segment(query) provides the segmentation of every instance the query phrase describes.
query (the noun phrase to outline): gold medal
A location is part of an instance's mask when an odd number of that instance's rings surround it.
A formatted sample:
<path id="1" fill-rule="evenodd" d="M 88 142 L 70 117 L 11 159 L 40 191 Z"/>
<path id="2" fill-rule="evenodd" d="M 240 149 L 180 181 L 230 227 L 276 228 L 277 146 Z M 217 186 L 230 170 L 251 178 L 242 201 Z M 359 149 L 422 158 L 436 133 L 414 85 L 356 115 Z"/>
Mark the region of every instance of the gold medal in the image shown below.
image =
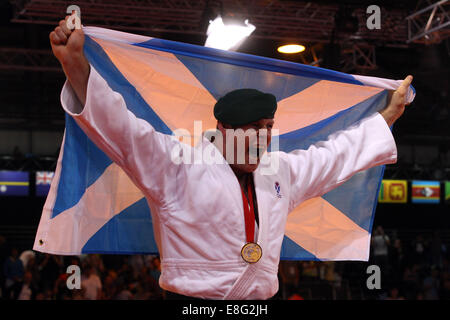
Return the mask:
<path id="1" fill-rule="evenodd" d="M 259 261 L 262 255 L 262 249 L 257 243 L 249 242 L 242 247 L 241 254 L 243 260 L 249 263 L 255 263 Z"/>

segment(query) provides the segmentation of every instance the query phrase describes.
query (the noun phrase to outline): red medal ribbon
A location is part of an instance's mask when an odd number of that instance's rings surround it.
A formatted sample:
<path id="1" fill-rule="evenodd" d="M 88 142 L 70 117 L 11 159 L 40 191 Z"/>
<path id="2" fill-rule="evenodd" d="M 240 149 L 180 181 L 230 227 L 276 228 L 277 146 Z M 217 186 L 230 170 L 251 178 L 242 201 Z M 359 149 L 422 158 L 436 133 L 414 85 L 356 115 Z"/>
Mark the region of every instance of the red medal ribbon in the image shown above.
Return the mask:
<path id="1" fill-rule="evenodd" d="M 246 238 L 247 242 L 254 242 L 255 224 L 255 216 L 253 202 L 253 197 L 251 185 L 252 184 L 248 183 L 248 194 L 249 202 L 247 199 L 244 192 L 242 188 L 241 189 L 244 207 L 245 221 Z M 249 203 L 250 201 L 250 209 L 249 207 Z"/>

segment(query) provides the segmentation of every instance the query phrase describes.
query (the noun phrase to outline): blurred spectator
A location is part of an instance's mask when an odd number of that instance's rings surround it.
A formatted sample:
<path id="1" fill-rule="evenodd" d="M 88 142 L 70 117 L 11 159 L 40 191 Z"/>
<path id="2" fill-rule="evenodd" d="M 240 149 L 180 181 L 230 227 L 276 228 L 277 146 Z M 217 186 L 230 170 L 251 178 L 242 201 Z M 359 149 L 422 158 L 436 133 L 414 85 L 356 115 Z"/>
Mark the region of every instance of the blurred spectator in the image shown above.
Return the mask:
<path id="1" fill-rule="evenodd" d="M 142 255 L 132 255 L 129 257 L 129 261 L 128 261 L 133 271 L 133 276 L 136 277 L 144 265 L 145 265 L 144 260 Z"/>
<path id="2" fill-rule="evenodd" d="M 155 257 L 155 255 L 145 255 L 143 256 L 144 264 L 147 268 L 152 269 L 153 267 L 153 260 Z"/>
<path id="3" fill-rule="evenodd" d="M 300 278 L 300 274 L 298 265 L 298 261 L 282 261 L 279 266 L 279 270 L 281 279 L 281 282 L 282 298 L 285 299 L 290 296 L 297 291 L 299 283 Z"/>
<path id="4" fill-rule="evenodd" d="M 120 282 L 118 288 L 118 293 L 115 298 L 115 300 L 131 300 L 133 299 L 133 295 L 129 289 L 127 284 L 122 282 Z"/>
<path id="5" fill-rule="evenodd" d="M 25 271 L 29 271 L 33 273 L 35 272 L 39 272 L 39 269 L 36 263 L 36 258 L 34 257 L 30 257 L 32 258 L 28 259 L 26 264 L 24 264 L 24 267 Z"/>
<path id="6" fill-rule="evenodd" d="M 79 266 L 81 269 L 81 263 L 80 259 L 76 256 L 75 256 L 66 257 L 69 259 L 68 265 L 70 265 Z"/>
<path id="7" fill-rule="evenodd" d="M 415 263 L 412 267 L 408 265 L 405 269 L 404 276 L 403 274 L 404 291 L 408 294 L 407 299 L 414 299 L 420 287 L 419 265 Z"/>
<path id="8" fill-rule="evenodd" d="M 431 272 L 423 281 L 424 300 L 438 300 L 439 298 L 440 282 L 439 271 L 437 268 L 433 267 L 432 269 L 431 267 Z"/>
<path id="9" fill-rule="evenodd" d="M 93 266 L 88 264 L 82 269 L 82 273 L 81 286 L 84 291 L 84 298 L 88 300 L 96 300 L 101 299 L 102 287 L 102 283 Z"/>
<path id="10" fill-rule="evenodd" d="M 46 300 L 54 300 L 55 298 L 54 294 L 53 296 L 53 291 L 50 289 L 45 289 L 43 293 L 43 299 Z"/>
<path id="11" fill-rule="evenodd" d="M 0 236 L 0 297 L 1 299 L 4 295 L 5 288 L 4 287 L 4 280 L 5 282 L 4 276 L 3 267 L 6 260 L 8 256 L 8 251 L 6 238 L 1 235 Z"/>
<path id="12" fill-rule="evenodd" d="M 150 292 L 146 290 L 145 289 L 143 284 L 138 282 L 136 285 L 135 289 L 134 300 L 149 300 L 151 297 L 151 292 Z"/>
<path id="13" fill-rule="evenodd" d="M 67 284 L 67 280 L 69 275 L 66 273 L 61 273 L 58 277 L 56 281 L 53 289 L 53 293 L 54 299 L 59 300 L 66 300 L 70 298 L 72 294 L 72 290 L 68 289 Z"/>
<path id="14" fill-rule="evenodd" d="M 84 291 L 82 290 L 73 290 L 72 295 L 72 300 L 84 300 Z"/>
<path id="15" fill-rule="evenodd" d="M 37 288 L 33 281 L 31 272 L 27 271 L 24 275 L 22 284 L 21 285 L 18 297 L 18 300 L 34 300 L 37 292 Z"/>
<path id="16" fill-rule="evenodd" d="M 23 261 L 22 262 L 25 269 L 26 268 L 29 260 L 32 259 L 34 259 L 36 255 L 34 251 L 30 250 L 25 250 L 20 254 L 19 259 Z"/>
<path id="17" fill-rule="evenodd" d="M 402 275 L 402 273 L 404 269 L 405 259 L 405 255 L 402 243 L 400 239 L 395 239 L 393 244 L 390 250 L 390 258 L 389 260 L 391 264 L 392 278 L 396 279 L 400 279 Z"/>
<path id="18" fill-rule="evenodd" d="M 380 267 L 382 274 L 386 275 L 390 272 L 389 267 L 389 258 L 388 260 L 390 240 L 388 236 L 386 235 L 382 226 L 378 226 L 375 231 L 375 233 L 372 237 L 371 241 L 373 249 L 373 262 Z"/>
<path id="19" fill-rule="evenodd" d="M 389 290 L 389 294 L 388 297 L 385 298 L 385 300 L 405 300 L 405 298 L 404 297 L 399 295 L 399 289 L 396 287 L 394 287 Z"/>
<path id="20" fill-rule="evenodd" d="M 412 242 L 413 248 L 413 252 L 414 256 L 413 258 L 416 263 L 422 264 L 425 260 L 426 243 L 423 237 L 423 235 L 418 235 L 413 243 Z"/>
<path id="21" fill-rule="evenodd" d="M 122 261 L 122 265 L 120 269 L 118 270 L 117 275 L 117 282 L 120 283 L 131 283 L 133 280 L 133 271 L 131 267 L 127 262 L 127 259 L 126 259 Z"/>
<path id="22" fill-rule="evenodd" d="M 107 274 L 104 279 L 103 288 L 103 292 L 102 296 L 104 300 L 110 300 L 114 298 L 116 296 L 117 292 L 117 287 L 116 283 L 117 275 L 114 271 L 110 270 Z"/>
<path id="23" fill-rule="evenodd" d="M 158 256 L 154 256 L 152 260 L 152 267 L 150 270 L 150 275 L 154 278 L 157 283 L 159 283 L 159 279 L 161 274 L 161 264 L 160 259 Z"/>
<path id="24" fill-rule="evenodd" d="M 310 281 L 317 279 L 319 276 L 319 268 L 316 262 L 314 261 L 304 261 L 302 264 L 302 281 L 307 281 L 312 280 Z"/>
<path id="25" fill-rule="evenodd" d="M 95 274 L 100 274 L 104 273 L 105 269 L 103 262 L 99 254 L 91 254 L 87 256 L 84 261 L 90 265 L 94 270 L 97 273 Z"/>
<path id="26" fill-rule="evenodd" d="M 157 300 L 162 299 L 162 290 L 159 285 L 157 281 L 151 276 L 149 271 L 147 267 L 144 266 L 141 270 L 139 277 L 139 283 L 141 284 L 142 288 L 145 292 L 148 292 L 148 299 L 153 299 Z"/>
<path id="27" fill-rule="evenodd" d="M 30 272 L 32 276 L 32 280 L 38 289 L 41 282 L 41 276 L 40 272 L 39 267 L 36 262 L 36 259 L 37 257 L 33 258 L 31 258 L 29 259 L 27 264 L 25 267 L 25 272 Z"/>
<path id="28" fill-rule="evenodd" d="M 321 263 L 320 270 L 320 278 L 326 281 L 331 282 L 339 286 L 340 285 L 341 277 L 336 271 L 335 269 L 336 263 L 333 261 L 326 261 Z"/>
<path id="29" fill-rule="evenodd" d="M 46 300 L 45 297 L 44 293 L 42 292 L 38 292 L 35 297 L 35 300 Z"/>
<path id="30" fill-rule="evenodd" d="M 63 266 L 62 260 L 60 256 L 52 255 L 46 253 L 43 257 L 41 262 L 39 263 L 39 267 L 42 280 L 41 285 L 43 290 L 53 289 L 55 282 L 57 278 L 62 272 L 62 264 Z"/>
<path id="31" fill-rule="evenodd" d="M 7 300 L 12 299 L 17 299 L 21 289 L 21 284 L 24 274 L 24 267 L 22 261 L 18 257 L 18 252 L 16 248 L 12 248 L 11 253 L 4 263 L 3 271 L 5 279 L 5 297 Z"/>

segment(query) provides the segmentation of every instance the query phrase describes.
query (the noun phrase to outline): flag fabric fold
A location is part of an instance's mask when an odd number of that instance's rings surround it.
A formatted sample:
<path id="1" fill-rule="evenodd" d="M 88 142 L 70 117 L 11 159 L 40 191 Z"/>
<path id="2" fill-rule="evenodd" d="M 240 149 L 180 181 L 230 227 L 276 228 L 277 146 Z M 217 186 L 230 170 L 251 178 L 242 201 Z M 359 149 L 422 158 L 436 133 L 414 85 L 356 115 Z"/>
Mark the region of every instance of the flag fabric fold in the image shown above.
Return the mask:
<path id="1" fill-rule="evenodd" d="M 295 63 L 147 37 L 95 27 L 85 27 L 85 56 L 113 90 L 122 95 L 130 111 L 138 117 L 147 121 L 159 132 L 169 134 L 180 127 L 194 133 L 194 121 L 202 121 L 203 130 L 215 128 L 216 122 L 213 116 L 213 106 L 218 99 L 229 91 L 240 88 L 253 88 L 274 94 L 277 98 L 278 108 L 275 118 L 275 128 L 279 130 L 279 150 L 286 152 L 307 148 L 316 143 L 385 107 L 388 90 L 396 90 L 402 81 L 352 75 Z M 56 254 L 74 255 L 84 253 L 155 254 L 158 250 L 153 234 L 153 226 L 148 202 L 122 169 L 117 165 L 90 140 L 70 116 L 66 115 L 66 127 L 57 166 L 43 210 L 34 245 L 34 250 Z M 384 167 L 380 166 L 359 173 L 337 188 L 320 197 L 309 200 L 293 209 L 288 217 L 281 258 L 295 260 L 367 260 L 375 208 Z M 414 99 L 415 92 L 411 85 L 407 97 L 409 103 Z"/>

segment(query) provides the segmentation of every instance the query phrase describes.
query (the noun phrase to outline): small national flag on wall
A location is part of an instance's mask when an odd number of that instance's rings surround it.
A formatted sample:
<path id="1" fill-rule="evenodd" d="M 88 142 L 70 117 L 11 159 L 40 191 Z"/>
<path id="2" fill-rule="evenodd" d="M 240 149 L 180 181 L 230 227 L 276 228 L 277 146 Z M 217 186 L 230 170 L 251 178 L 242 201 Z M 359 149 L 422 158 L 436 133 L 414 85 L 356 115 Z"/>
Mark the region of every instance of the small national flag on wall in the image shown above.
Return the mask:
<path id="1" fill-rule="evenodd" d="M 450 204 L 450 181 L 446 181 L 445 184 L 445 203 Z"/>
<path id="2" fill-rule="evenodd" d="M 416 180 L 412 182 L 412 203 L 440 203 L 440 181 L 422 181 Z"/>
<path id="3" fill-rule="evenodd" d="M 20 171 L 0 171 L 0 196 L 28 196 L 29 192 L 29 173 Z"/>
<path id="4" fill-rule="evenodd" d="M 54 172 L 50 171 L 37 171 L 36 174 L 36 196 L 47 196 L 49 191 L 52 179 L 54 175 Z"/>
<path id="5" fill-rule="evenodd" d="M 378 201 L 381 203 L 407 203 L 407 180 L 382 180 Z"/>

